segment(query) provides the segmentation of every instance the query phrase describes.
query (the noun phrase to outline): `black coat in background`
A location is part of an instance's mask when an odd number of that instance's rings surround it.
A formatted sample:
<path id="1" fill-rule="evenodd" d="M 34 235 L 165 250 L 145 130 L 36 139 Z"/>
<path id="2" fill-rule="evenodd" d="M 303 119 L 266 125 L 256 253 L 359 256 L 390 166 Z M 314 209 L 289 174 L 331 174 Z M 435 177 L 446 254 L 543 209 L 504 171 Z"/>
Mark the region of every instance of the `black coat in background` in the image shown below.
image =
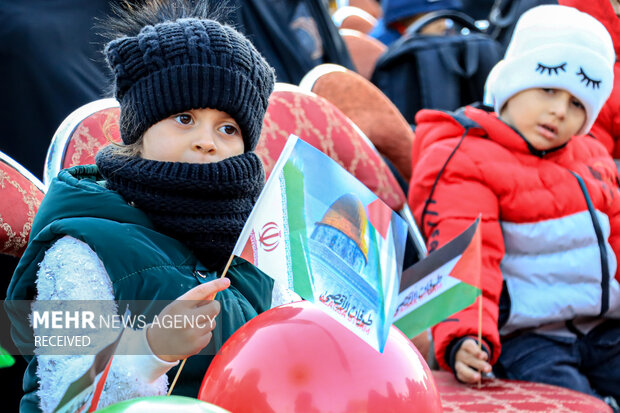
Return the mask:
<path id="1" fill-rule="evenodd" d="M 101 53 L 103 40 L 97 38 L 92 28 L 95 16 L 103 17 L 109 10 L 108 0 L 0 0 L 0 78 L 2 82 L 0 100 L 0 150 L 13 158 L 37 177 L 42 178 L 45 157 L 53 134 L 66 116 L 79 106 L 102 97 L 108 86 L 107 69 Z M 20 398 L 23 394 L 21 387 L 23 373 L 26 365 L 22 357 L 16 357 L 16 364 L 9 368 L 0 369 L 0 380 L 4 385 L 3 411 L 18 411 Z M 9 281 L 18 260 L 12 256 L 0 255 L 0 299 L 4 300 Z M 0 310 L 0 325 L 7 326 L 8 320 L 4 312 Z M 8 345 L 9 335 L 3 330 L 0 345 Z"/>
<path id="2" fill-rule="evenodd" d="M 102 54 L 103 40 L 97 36 L 93 27 L 95 17 L 102 17 L 109 12 L 109 0 L 0 0 L 0 78 L 2 82 L 0 106 L 0 150 L 12 157 L 38 177 L 42 177 L 45 155 L 54 132 L 67 115 L 79 106 L 102 97 L 108 88 L 108 73 Z"/>
<path id="3" fill-rule="evenodd" d="M 232 4 L 236 9 L 231 19 L 231 23 L 247 36 L 266 59 L 275 69 L 278 82 L 297 84 L 306 73 L 319 63 L 336 63 L 351 69 L 354 68 L 345 45 L 330 17 L 327 9 L 322 1 L 314 0 L 232 0 Z M 299 34 L 291 27 L 292 19 L 297 18 L 296 22 L 304 22 L 294 15 L 301 4 L 309 18 L 313 19 L 321 42 L 322 56 L 313 56 L 301 42 Z"/>

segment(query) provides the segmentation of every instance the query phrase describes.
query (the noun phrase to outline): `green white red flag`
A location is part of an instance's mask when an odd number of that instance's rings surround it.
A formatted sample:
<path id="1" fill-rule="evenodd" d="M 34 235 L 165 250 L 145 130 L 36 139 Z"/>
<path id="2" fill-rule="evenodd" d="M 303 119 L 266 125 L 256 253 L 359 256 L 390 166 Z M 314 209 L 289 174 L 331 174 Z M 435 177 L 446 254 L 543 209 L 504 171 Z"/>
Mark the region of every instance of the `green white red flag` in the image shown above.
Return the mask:
<path id="1" fill-rule="evenodd" d="M 444 246 L 428 255 L 425 259 L 405 270 L 402 275 L 398 300 L 394 315 L 394 324 L 405 334 L 411 338 L 431 327 L 448 317 L 472 304 L 481 293 L 480 273 L 481 269 L 481 243 L 479 223 L 480 217 L 462 233 Z"/>
<path id="2" fill-rule="evenodd" d="M 382 351 L 390 328 L 399 288 L 406 235 L 406 223 L 365 186 L 329 157 L 295 136 L 290 136 L 237 242 L 233 254 L 250 262 L 266 274 L 287 286 L 305 299 L 314 303 L 377 350 Z"/>

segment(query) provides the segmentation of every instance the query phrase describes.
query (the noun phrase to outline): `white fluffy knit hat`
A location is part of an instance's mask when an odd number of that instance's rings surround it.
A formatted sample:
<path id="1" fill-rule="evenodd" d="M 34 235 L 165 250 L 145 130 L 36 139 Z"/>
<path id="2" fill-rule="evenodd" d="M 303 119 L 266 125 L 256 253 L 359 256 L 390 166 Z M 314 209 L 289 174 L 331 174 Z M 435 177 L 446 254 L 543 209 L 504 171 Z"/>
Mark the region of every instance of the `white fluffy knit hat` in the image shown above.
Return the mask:
<path id="1" fill-rule="evenodd" d="M 566 90 L 582 102 L 586 111 L 586 122 L 578 134 L 583 134 L 588 132 L 610 94 L 613 86 L 613 68 L 615 60 L 614 47 L 610 36 L 604 26 L 593 17 L 574 8 L 556 5 L 543 5 L 528 10 L 519 19 L 503 60 L 496 64 L 487 78 L 485 97 L 485 103 L 495 108 L 497 114 L 509 98 L 522 91 L 532 88 L 554 88 Z"/>

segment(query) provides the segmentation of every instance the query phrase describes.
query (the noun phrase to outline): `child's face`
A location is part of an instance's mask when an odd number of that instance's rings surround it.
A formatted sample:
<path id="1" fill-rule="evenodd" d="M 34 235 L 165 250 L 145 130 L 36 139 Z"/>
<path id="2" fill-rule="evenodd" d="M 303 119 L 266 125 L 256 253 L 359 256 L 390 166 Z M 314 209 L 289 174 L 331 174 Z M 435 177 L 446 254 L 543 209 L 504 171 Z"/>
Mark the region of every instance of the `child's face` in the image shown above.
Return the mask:
<path id="1" fill-rule="evenodd" d="M 561 89 L 534 88 L 523 91 L 511 97 L 502 110 L 500 115 L 501 119 L 517 129 L 533 147 L 541 151 L 557 147 L 565 143 L 580 130 L 586 120 L 586 110 L 579 100 L 566 91 Z"/>
<path id="2" fill-rule="evenodd" d="M 615 13 L 619 18 L 620 16 L 620 0 L 610 0 L 611 3 Z"/>
<path id="3" fill-rule="evenodd" d="M 227 113 L 214 109 L 208 108 L 204 109 L 194 109 L 171 116 L 152 125 L 144 134 L 141 158 L 161 161 L 195 163 L 211 163 L 244 153 L 244 143 L 240 128 L 236 121 Z"/>

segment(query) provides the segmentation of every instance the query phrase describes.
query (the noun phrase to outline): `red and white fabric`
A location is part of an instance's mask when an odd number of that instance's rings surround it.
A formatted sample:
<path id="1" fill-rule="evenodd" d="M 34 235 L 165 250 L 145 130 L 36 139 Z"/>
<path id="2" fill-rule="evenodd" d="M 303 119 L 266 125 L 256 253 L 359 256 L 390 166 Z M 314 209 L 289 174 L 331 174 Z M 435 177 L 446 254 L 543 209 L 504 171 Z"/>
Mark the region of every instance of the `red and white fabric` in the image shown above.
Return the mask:
<path id="1" fill-rule="evenodd" d="M 4 153 L 0 152 L 0 253 L 17 257 L 21 257 L 27 245 L 35 215 L 45 194 L 44 186 L 41 182 L 21 165 Z"/>
<path id="2" fill-rule="evenodd" d="M 503 280 L 507 283 L 511 304 L 509 318 L 500 333 L 507 334 L 518 329 L 553 327 L 545 333 L 564 334 L 563 321 L 583 316 L 597 317 L 601 309 L 602 295 L 601 252 L 586 202 L 578 181 L 571 171 L 579 175 L 585 183 L 603 234 L 610 280 L 604 287 L 609 293 L 609 308 L 606 317 L 620 318 L 620 287 L 618 280 L 616 256 L 620 250 L 620 193 L 618 189 L 618 174 L 612 159 L 600 143 L 589 137 L 575 137 L 563 148 L 539 157 L 531 153 L 525 140 L 495 115 L 467 106 L 464 116 L 479 126 L 467 130 L 449 114 L 437 111 L 422 111 L 416 116 L 417 126 L 413 152 L 413 173 L 409 195 L 409 203 L 431 250 L 442 246 L 462 231 L 481 214 L 483 310 L 483 336 L 493 348 L 491 363 L 499 357 L 501 347 L 498 326 L 499 301 Z M 478 327 L 478 309 L 473 305 L 454 315 L 451 320 L 439 324 L 433 329 L 438 363 L 447 369 L 444 356 L 446 348 L 454 339 L 469 335 L 477 336 Z M 427 213 L 421 223 L 422 213 L 427 203 Z"/>

